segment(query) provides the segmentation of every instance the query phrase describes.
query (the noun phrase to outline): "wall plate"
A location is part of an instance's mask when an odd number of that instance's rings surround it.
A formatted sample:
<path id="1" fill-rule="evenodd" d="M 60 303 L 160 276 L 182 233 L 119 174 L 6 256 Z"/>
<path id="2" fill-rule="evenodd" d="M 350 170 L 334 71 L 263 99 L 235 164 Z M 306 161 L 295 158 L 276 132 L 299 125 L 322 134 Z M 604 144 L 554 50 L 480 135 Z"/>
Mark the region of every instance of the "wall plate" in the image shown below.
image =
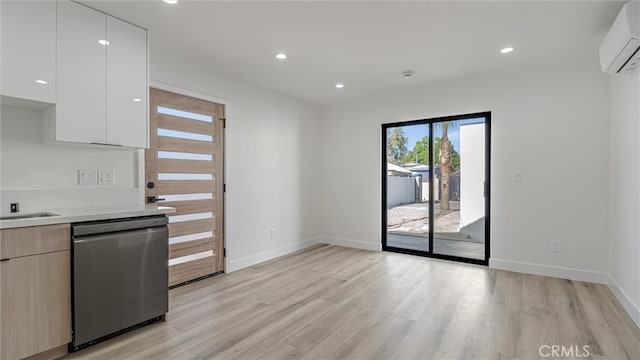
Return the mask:
<path id="1" fill-rule="evenodd" d="M 93 169 L 79 169 L 78 172 L 78 185 L 84 185 L 82 186 L 91 185 L 97 185 L 98 181 L 97 172 L 97 170 Z"/>
<path id="2" fill-rule="evenodd" d="M 99 169 L 97 171 L 98 185 L 114 185 L 115 183 L 115 174 L 114 170 L 108 169 Z"/>

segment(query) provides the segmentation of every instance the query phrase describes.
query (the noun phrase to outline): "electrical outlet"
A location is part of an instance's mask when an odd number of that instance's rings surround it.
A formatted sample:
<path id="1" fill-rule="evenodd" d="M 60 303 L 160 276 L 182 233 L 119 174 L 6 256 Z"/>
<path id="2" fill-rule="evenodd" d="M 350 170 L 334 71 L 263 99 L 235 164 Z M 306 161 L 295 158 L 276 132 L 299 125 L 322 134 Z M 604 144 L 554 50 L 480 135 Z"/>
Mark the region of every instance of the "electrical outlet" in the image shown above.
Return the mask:
<path id="1" fill-rule="evenodd" d="M 97 170 L 93 169 L 79 169 L 78 172 L 78 185 L 97 185 L 98 182 L 97 177 Z"/>
<path id="2" fill-rule="evenodd" d="M 560 241 L 552 241 L 551 244 L 551 251 L 554 253 L 561 253 L 561 245 Z"/>
<path id="3" fill-rule="evenodd" d="M 114 170 L 106 169 L 101 169 L 99 170 L 98 171 L 98 184 L 101 185 L 114 185 L 115 183 L 115 174 Z"/>

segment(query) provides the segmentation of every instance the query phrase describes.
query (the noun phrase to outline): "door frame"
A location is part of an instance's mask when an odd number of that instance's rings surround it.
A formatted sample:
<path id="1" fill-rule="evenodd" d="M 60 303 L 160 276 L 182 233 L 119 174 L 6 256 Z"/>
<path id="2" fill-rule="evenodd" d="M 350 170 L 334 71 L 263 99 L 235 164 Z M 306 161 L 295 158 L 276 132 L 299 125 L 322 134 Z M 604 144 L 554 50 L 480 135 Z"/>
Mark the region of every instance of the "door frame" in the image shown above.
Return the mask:
<path id="1" fill-rule="evenodd" d="M 223 193 L 223 235 L 222 237 L 224 257 L 224 268 L 223 273 L 229 273 L 229 258 L 233 250 L 227 240 L 230 229 L 228 225 L 229 218 L 228 207 L 228 202 L 229 196 L 226 187 L 228 175 L 228 163 L 229 159 L 228 155 L 230 138 L 229 121 L 231 114 L 229 106 L 230 101 L 225 99 L 170 85 L 159 81 L 149 80 L 148 85 L 148 89 L 153 88 L 199 99 L 224 105 L 225 109 L 225 126 L 223 129 L 224 142 L 223 159 L 223 181 L 225 189 Z M 139 192 L 137 201 L 141 204 L 145 204 L 145 190 L 146 186 L 145 179 L 145 148 L 138 150 L 138 188 Z M 149 98 L 149 92 L 146 97 Z"/>
<path id="2" fill-rule="evenodd" d="M 381 182 L 382 186 L 381 197 L 381 236 L 382 250 L 385 251 L 402 253 L 427 257 L 483 265 L 488 265 L 490 257 L 490 230 L 491 168 L 491 111 L 481 112 L 424 119 L 413 120 L 381 124 Z M 433 124 L 439 122 L 461 120 L 476 118 L 485 117 L 485 257 L 483 260 L 473 259 L 449 255 L 433 253 L 433 229 L 430 225 L 429 238 L 429 252 L 423 251 L 393 247 L 387 245 L 387 138 L 386 132 L 388 128 L 403 126 L 423 124 L 429 126 L 430 149 L 433 149 L 434 136 L 433 135 Z M 429 178 L 430 182 L 429 191 L 429 199 L 433 199 L 433 181 L 434 171 L 429 171 Z M 430 222 L 433 217 L 433 202 L 429 200 L 429 214 Z M 429 151 L 429 164 L 434 165 L 433 152 Z M 435 168 L 431 165 L 430 170 Z"/>

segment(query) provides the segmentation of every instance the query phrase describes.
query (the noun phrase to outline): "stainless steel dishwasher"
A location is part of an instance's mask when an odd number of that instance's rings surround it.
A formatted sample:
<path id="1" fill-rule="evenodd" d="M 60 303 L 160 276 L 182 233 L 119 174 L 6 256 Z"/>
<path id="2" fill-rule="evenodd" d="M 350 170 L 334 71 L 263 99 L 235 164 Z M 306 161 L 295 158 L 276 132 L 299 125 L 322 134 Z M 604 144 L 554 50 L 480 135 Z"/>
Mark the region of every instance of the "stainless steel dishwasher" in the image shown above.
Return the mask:
<path id="1" fill-rule="evenodd" d="M 154 216 L 79 223 L 72 224 L 72 253 L 73 269 L 72 273 L 73 335 L 70 351 L 75 351 L 85 347 L 142 323 L 160 320 L 168 310 L 168 239 L 167 218 L 163 216 Z"/>

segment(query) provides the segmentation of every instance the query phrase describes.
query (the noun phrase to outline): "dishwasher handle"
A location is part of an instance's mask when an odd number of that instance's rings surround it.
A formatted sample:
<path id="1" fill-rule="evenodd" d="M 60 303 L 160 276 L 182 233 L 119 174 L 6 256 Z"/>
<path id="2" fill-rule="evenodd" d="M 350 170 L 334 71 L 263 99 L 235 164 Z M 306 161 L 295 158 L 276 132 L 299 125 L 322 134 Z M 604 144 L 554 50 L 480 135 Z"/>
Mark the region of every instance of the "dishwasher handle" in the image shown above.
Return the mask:
<path id="1" fill-rule="evenodd" d="M 164 216 L 158 216 L 156 217 L 145 217 L 121 219 L 106 221 L 83 223 L 77 223 L 72 225 L 73 237 L 85 236 L 106 233 L 125 231 L 155 227 L 166 226 L 169 220 Z"/>

